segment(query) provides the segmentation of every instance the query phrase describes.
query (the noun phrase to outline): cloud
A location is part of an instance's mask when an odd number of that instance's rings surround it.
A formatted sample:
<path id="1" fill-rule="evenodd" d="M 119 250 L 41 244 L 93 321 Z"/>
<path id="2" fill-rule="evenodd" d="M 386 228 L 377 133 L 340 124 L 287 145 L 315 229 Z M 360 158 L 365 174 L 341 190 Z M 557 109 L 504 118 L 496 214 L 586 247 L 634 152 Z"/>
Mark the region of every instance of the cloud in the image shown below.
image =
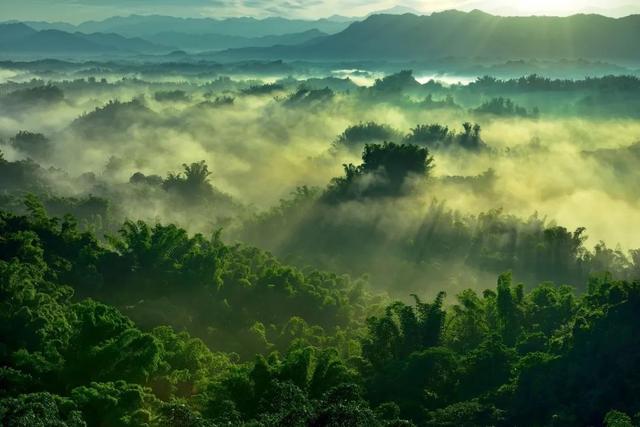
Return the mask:
<path id="1" fill-rule="evenodd" d="M 401 6 L 426 13 L 453 8 L 466 8 L 471 0 L 434 0 L 430 1 L 408 0 L 398 2 L 390 0 L 249 0 L 1 0 L 0 5 L 0 15 L 7 19 L 40 20 L 58 20 L 70 22 L 78 22 L 89 19 L 102 19 L 113 15 L 142 14 L 158 14 L 180 16 L 191 16 L 226 17 L 249 16 L 259 17 L 274 16 L 314 19 L 335 15 L 352 16 L 365 16 L 373 12 Z"/>
<path id="2" fill-rule="evenodd" d="M 198 7 L 210 5 L 213 1 L 209 0 L 110 0 L 106 1 L 100 0 L 55 0 L 46 3 L 51 3 L 61 5 L 80 5 L 89 6 L 112 7 L 147 7 L 149 8 L 167 6 Z"/>
<path id="3" fill-rule="evenodd" d="M 405 0 L 399 1 L 385 0 L 233 0 L 1 0 L 0 5 L 0 15 L 7 19 L 36 20 L 57 20 L 71 22 L 78 22 L 89 19 L 103 19 L 114 15 L 143 14 L 157 14 L 190 17 L 204 16 L 213 17 L 251 16 L 258 17 L 275 16 L 314 19 L 335 15 L 352 16 L 365 16 L 375 11 L 391 9 L 398 6 L 427 13 L 449 9 L 471 10 L 475 8 L 498 14 L 541 14 L 557 12 L 558 8 L 554 3 L 546 1 L 547 9 L 540 3 L 526 3 L 530 5 L 523 9 L 522 3 L 503 0 Z M 628 0 L 610 0 L 606 6 L 588 1 L 575 1 L 571 3 L 572 7 L 562 7 L 562 13 L 595 12 L 617 16 L 640 12 L 640 5 L 631 5 Z"/>

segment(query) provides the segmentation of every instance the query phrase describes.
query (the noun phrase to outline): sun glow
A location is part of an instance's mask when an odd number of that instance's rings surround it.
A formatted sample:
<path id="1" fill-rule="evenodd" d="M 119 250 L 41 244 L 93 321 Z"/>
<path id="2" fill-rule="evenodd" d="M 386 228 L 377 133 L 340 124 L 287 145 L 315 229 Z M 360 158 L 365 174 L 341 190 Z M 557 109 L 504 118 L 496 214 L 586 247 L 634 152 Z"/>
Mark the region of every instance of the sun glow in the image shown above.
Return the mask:
<path id="1" fill-rule="evenodd" d="M 582 2 L 575 0 L 566 1 L 558 0 L 516 0 L 514 3 L 516 9 L 520 12 L 526 14 L 541 15 L 574 13 L 579 10 Z"/>

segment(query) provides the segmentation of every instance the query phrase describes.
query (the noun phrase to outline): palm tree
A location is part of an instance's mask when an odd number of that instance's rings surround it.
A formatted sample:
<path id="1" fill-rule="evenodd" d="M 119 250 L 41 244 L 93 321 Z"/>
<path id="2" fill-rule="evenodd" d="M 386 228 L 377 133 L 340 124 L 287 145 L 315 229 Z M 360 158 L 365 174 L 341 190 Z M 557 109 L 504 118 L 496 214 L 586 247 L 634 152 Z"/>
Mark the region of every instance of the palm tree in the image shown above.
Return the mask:
<path id="1" fill-rule="evenodd" d="M 205 194 L 205 192 L 212 189 L 208 179 L 211 174 L 205 161 L 203 160 L 199 162 L 194 162 L 189 165 L 183 163 L 184 172 L 175 174 L 170 172 L 163 185 L 166 190 L 174 190 L 186 196 L 200 196 Z"/>
<path id="2" fill-rule="evenodd" d="M 211 174 L 204 160 L 203 161 L 191 163 L 191 165 L 183 164 L 187 185 L 194 188 L 199 188 L 204 185 L 208 183 L 208 178 Z"/>

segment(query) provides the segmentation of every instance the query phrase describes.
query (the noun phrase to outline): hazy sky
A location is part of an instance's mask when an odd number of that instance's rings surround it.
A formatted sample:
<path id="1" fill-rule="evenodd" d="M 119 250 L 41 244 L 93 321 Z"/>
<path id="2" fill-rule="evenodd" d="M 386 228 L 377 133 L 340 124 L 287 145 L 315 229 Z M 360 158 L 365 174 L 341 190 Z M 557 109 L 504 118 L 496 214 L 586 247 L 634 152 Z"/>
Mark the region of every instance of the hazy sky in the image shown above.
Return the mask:
<path id="1" fill-rule="evenodd" d="M 247 16 L 263 17 L 268 16 L 281 16 L 301 18 L 312 18 L 325 17 L 335 14 L 346 16 L 363 16 L 372 12 L 400 6 L 426 13 L 454 8 L 463 10 L 480 9 L 488 12 L 505 15 L 520 15 L 541 14 L 564 15 L 583 12 L 592 12 L 605 14 L 611 16 L 622 16 L 634 13 L 640 13 L 640 0 L 422 0 L 390 1 L 382 0 L 206 0 L 0 0 L 0 20 L 18 19 L 23 20 L 56 20 L 76 23 L 87 19 L 100 19 L 115 15 L 142 14 L 162 14 L 180 16 L 203 16 L 214 17 Z"/>

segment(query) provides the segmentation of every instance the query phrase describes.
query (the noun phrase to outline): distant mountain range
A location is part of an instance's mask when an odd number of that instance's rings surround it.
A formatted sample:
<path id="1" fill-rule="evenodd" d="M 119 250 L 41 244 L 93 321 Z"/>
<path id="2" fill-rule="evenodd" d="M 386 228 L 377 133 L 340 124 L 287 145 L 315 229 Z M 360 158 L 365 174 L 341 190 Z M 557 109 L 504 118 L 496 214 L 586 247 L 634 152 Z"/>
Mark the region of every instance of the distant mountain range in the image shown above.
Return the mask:
<path id="1" fill-rule="evenodd" d="M 398 5 L 385 9 L 380 10 L 367 14 L 366 18 L 373 15 L 386 14 L 397 15 L 408 14 L 421 15 L 425 14 L 415 9 L 410 7 L 399 5 Z"/>
<path id="2" fill-rule="evenodd" d="M 152 35 L 146 37 L 147 40 L 162 45 L 169 45 L 181 49 L 189 51 L 209 51 L 233 48 L 252 47 L 266 47 L 278 45 L 296 45 L 319 39 L 329 35 L 316 29 L 312 29 L 303 32 L 278 35 L 270 35 L 258 37 L 247 37 L 217 34 L 194 34 L 174 32 L 162 32 Z"/>
<path id="3" fill-rule="evenodd" d="M 38 31 L 25 24 L 14 23 L 12 24 L 0 24 L 0 53 L 31 54 L 92 54 L 115 53 L 159 53 L 166 52 L 169 48 L 138 38 L 129 38 L 113 33 L 98 33 L 86 34 L 78 32 L 71 33 L 52 29 Z"/>
<path id="4" fill-rule="evenodd" d="M 226 51 L 221 57 L 228 58 L 274 59 L 345 60 L 425 60 L 449 57 L 471 58 L 546 59 L 573 58 L 598 59 L 610 59 L 640 62 L 640 14 L 617 19 L 596 15 L 577 15 L 569 17 L 500 17 L 477 11 L 470 12 L 448 11 L 425 16 L 417 16 L 412 14 L 396 15 L 374 15 L 360 22 L 355 22 L 342 32 L 301 45 L 238 49 Z"/>
<path id="5" fill-rule="evenodd" d="M 154 15 L 148 16 L 133 15 L 126 17 L 114 17 L 99 21 L 89 21 L 78 25 L 56 22 L 8 22 L 0 25 L 0 52 L 20 52 L 25 54 L 48 51 L 52 54 L 90 52 L 88 53 L 123 52 L 154 53 L 165 51 L 169 48 L 190 51 L 212 51 L 234 48 L 300 44 L 344 30 L 352 22 L 352 18 L 338 16 L 317 20 L 294 20 L 282 18 L 231 18 L 218 20 L 206 18 L 180 18 Z"/>
<path id="6" fill-rule="evenodd" d="M 267 18 L 194 19 L 159 16 L 135 16 L 110 18 L 103 21 L 91 21 L 76 26 L 62 23 L 16 23 L 0 24 L 0 53 L 44 54 L 114 54 L 133 53 L 156 54 L 179 50 L 190 52 L 217 52 L 214 57 L 220 60 L 292 59 L 319 61 L 323 60 L 428 61 L 445 58 L 485 59 L 489 60 L 568 59 L 606 60 L 619 63 L 623 62 L 640 63 L 640 14 L 617 19 L 596 15 L 577 15 L 569 17 L 500 17 L 477 11 L 470 12 L 448 11 L 425 16 L 403 13 L 406 9 L 392 9 L 393 14 L 372 15 L 357 23 L 339 16 L 313 21 Z"/>
<path id="7" fill-rule="evenodd" d="M 281 45 L 296 45 L 319 39 L 328 35 L 314 29 L 303 32 L 280 35 L 271 35 L 252 38 L 247 37 L 213 34 L 192 34 L 168 32 L 163 32 L 152 35 L 145 39 L 137 37 L 126 37 L 113 33 L 92 33 L 70 32 L 54 29 L 45 29 L 38 31 L 25 24 L 20 23 L 0 24 L 0 53 L 65 55 L 76 54 L 134 54 L 138 53 L 151 54 L 166 53 L 172 50 L 182 49 L 196 51 L 210 51 L 251 46 L 258 47 Z"/>
<path id="8" fill-rule="evenodd" d="M 333 34 L 344 30 L 355 19 L 338 16 L 316 20 L 301 20 L 273 17 L 261 19 L 246 17 L 221 19 L 203 18 L 183 18 L 155 15 L 133 15 L 125 17 L 114 17 L 99 21 L 90 21 L 77 25 L 72 25 L 67 23 L 23 22 L 36 30 L 45 30 L 52 29 L 70 32 L 95 33 L 115 33 L 128 37 L 140 37 L 145 38 L 161 33 L 202 34 L 209 34 L 224 35 L 250 38 L 297 33 L 301 33 L 312 30 L 316 30 L 324 33 Z"/>

